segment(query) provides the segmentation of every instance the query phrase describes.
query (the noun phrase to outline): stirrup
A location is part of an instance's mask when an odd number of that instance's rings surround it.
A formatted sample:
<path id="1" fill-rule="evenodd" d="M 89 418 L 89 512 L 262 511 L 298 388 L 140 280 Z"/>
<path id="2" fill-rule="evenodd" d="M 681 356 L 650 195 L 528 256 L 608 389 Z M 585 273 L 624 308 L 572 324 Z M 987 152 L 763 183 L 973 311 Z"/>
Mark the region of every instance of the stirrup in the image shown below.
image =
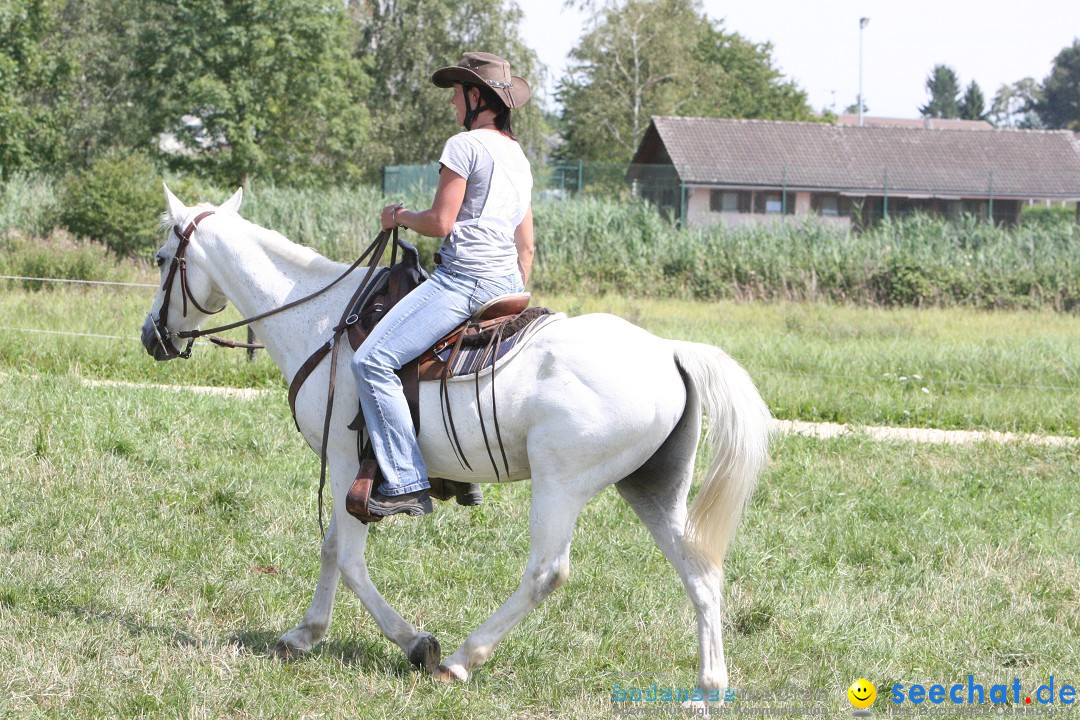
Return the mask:
<path id="1" fill-rule="evenodd" d="M 356 477 L 346 497 L 346 509 L 348 513 L 365 524 L 381 520 L 382 516 L 371 515 L 368 505 L 371 493 L 376 480 L 382 480 L 377 461 L 371 458 L 367 458 L 362 460 Z"/>

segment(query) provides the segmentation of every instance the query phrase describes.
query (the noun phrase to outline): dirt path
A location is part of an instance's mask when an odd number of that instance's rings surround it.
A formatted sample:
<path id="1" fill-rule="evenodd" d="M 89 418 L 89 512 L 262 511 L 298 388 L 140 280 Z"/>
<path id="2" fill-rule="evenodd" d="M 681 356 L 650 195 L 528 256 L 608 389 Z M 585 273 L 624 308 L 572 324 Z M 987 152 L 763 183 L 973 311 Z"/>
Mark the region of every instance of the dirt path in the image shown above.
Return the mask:
<path id="1" fill-rule="evenodd" d="M 1074 437 L 1024 434 L 992 431 L 961 430 L 847 425 L 825 422 L 821 423 L 787 420 L 774 420 L 774 428 L 779 432 L 796 434 L 825 439 L 844 435 L 863 434 L 877 440 L 902 441 L 935 444 L 969 444 L 983 442 L 1008 443 L 1024 443 L 1059 447 L 1080 446 L 1080 438 Z M 116 381 L 103 381 L 85 380 L 87 385 L 95 387 L 115 387 L 152 388 L 175 392 L 192 392 L 245 399 L 250 399 L 280 391 L 273 389 L 264 389 L 146 384 Z"/>
<path id="2" fill-rule="evenodd" d="M 894 440 L 935 444 L 952 444 L 956 445 L 983 442 L 1010 443 L 1024 443 L 1053 446 L 1080 446 L 1080 438 L 1073 437 L 1025 434 L 992 431 L 950 430 L 919 428 L 844 425 L 835 423 L 816 423 L 787 420 L 774 420 L 774 426 L 778 431 L 820 438 L 829 438 L 853 434 L 865 434 L 877 440 Z"/>

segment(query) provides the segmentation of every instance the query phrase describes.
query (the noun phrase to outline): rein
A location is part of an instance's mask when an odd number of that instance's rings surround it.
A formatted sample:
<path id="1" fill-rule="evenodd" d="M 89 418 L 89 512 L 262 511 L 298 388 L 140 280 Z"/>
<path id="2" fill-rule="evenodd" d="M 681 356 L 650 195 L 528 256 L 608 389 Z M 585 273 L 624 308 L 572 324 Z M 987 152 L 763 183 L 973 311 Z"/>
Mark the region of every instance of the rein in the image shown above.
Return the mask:
<path id="1" fill-rule="evenodd" d="M 172 334 L 166 326 L 174 278 L 179 271 L 183 304 L 183 314 L 186 318 L 188 299 L 200 311 L 208 315 L 220 313 L 226 306 L 212 312 L 203 308 L 190 293 L 186 272 L 186 252 L 192 236 L 199 223 L 215 211 L 206 211 L 197 216 L 182 232 L 177 224 L 173 229 L 180 241 L 163 286 L 163 306 L 154 328 L 160 345 L 172 356 L 189 359 L 195 338 L 237 328 L 285 311 L 307 302 L 325 293 L 347 277 L 371 256 L 364 276 L 339 322 L 334 326 L 332 338 L 313 353 L 297 375 L 303 377 L 290 388 L 290 403 L 307 375 L 330 353 L 331 359 L 328 393 L 320 452 L 321 468 L 318 494 L 319 524 L 324 536 L 323 515 L 323 490 L 326 480 L 328 440 L 332 410 L 334 404 L 339 340 L 349 327 L 359 321 L 359 317 L 349 312 L 367 288 L 391 238 L 393 242 L 392 263 L 396 262 L 398 245 L 405 247 L 398 238 L 398 229 L 383 230 L 353 264 L 327 286 L 302 298 L 249 318 L 211 329 L 183 331 Z M 231 347 L 264 347 L 215 338 L 210 339 L 220 345 Z M 172 337 L 186 339 L 188 343 L 183 351 L 178 351 L 172 343 Z"/>
<path id="2" fill-rule="evenodd" d="M 209 311 L 202 307 L 190 292 L 186 269 L 186 252 L 192 236 L 199 223 L 216 211 L 207 211 L 200 214 L 181 232 L 179 225 L 174 225 L 173 229 L 180 241 L 163 285 L 163 299 L 162 308 L 155 326 L 155 332 L 162 347 L 172 356 L 189 360 L 194 339 L 210 335 L 210 341 L 222 347 L 258 349 L 266 347 L 257 343 L 246 343 L 220 338 L 214 334 L 245 326 L 285 311 L 307 302 L 325 293 L 347 277 L 355 270 L 374 252 L 370 262 L 368 272 L 361 284 L 361 290 L 365 287 L 384 252 L 391 231 L 382 231 L 360 257 L 332 282 L 315 292 L 281 306 L 248 318 L 228 324 L 203 330 L 197 329 L 173 333 L 166 328 L 174 278 L 179 270 L 183 303 L 183 316 L 187 317 L 187 304 L 189 300 L 201 312 L 207 315 L 213 315 L 224 311 L 226 305 L 215 311 Z M 188 341 L 183 351 L 178 351 L 172 341 L 173 337 Z M 395 243 L 398 242 L 396 228 L 393 233 Z"/>

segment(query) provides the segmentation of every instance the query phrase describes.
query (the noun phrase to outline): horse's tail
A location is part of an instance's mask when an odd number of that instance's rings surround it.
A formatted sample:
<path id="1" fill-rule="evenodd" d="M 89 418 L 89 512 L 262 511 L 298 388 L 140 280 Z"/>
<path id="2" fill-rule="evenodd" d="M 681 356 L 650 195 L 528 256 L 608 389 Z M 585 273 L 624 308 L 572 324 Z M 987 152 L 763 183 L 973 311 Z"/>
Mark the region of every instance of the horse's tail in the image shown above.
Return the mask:
<path id="1" fill-rule="evenodd" d="M 758 474 L 767 461 L 771 415 L 748 374 L 738 363 L 720 349 L 709 345 L 675 341 L 675 358 L 701 399 L 707 421 L 706 443 L 712 458 L 704 484 L 689 511 L 686 527 L 686 540 L 701 559 L 718 568 L 722 565 L 740 518 L 755 486 Z"/>

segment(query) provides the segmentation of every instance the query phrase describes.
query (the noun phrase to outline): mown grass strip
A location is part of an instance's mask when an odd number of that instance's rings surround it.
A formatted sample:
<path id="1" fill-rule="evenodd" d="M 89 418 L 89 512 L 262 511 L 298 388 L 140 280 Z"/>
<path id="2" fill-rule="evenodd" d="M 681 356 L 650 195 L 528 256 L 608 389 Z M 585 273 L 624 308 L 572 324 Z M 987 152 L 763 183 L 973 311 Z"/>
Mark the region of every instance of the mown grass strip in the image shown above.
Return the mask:
<path id="1" fill-rule="evenodd" d="M 648 674 L 679 688 L 693 684 L 697 659 L 693 613 L 675 575 L 626 505 L 609 489 L 585 509 L 575 534 L 570 581 L 521 624 L 466 685 L 444 687 L 417 673 L 377 630 L 352 596 L 342 590 L 328 639 L 307 659 L 284 665 L 266 657 L 277 636 L 300 619 L 315 584 L 318 541 L 314 495 L 317 460 L 304 446 L 276 396 L 247 400 L 129 388 L 86 388 L 77 377 L 5 377 L 5 410 L 0 419 L 0 714 L 47 717 L 258 717 L 611 718 L 611 685 Z M 929 446 L 877 442 L 861 436 L 825 440 L 780 437 L 727 565 L 726 645 L 733 687 L 761 691 L 793 686 L 827 693 L 829 715 L 851 712 L 843 692 L 857 677 L 869 677 L 882 690 L 897 682 L 960 682 L 970 673 L 987 684 L 1018 679 L 1028 688 L 1070 677 L 1080 625 L 1080 529 L 1072 516 L 1080 457 L 1072 450 L 1019 445 Z M 372 530 L 368 555 L 372 576 L 391 604 L 452 648 L 514 589 L 525 564 L 529 487 L 523 483 L 488 487 L 486 505 L 472 510 L 444 504 L 428 519 L 385 523 Z"/>
<path id="2" fill-rule="evenodd" d="M 879 309 L 827 304 L 703 302 L 541 294 L 533 302 L 574 314 L 611 311 L 663 337 L 700 341 L 722 347 L 748 369 L 777 418 L 792 420 L 1080 436 L 1080 331 L 1080 317 L 1046 311 L 985 312 L 966 309 Z M 264 352 L 252 364 L 242 352 L 199 346 L 190 362 L 154 363 L 135 339 L 153 295 L 137 289 L 108 290 L 90 287 L 37 292 L 13 289 L 0 293 L 0 317 L 4 326 L 131 337 L 127 340 L 35 336 L 19 332 L 0 332 L 0 368 L 55 374 L 75 373 L 94 379 L 239 387 L 284 387 L 284 380 Z M 324 339 L 310 338 L 312 350 Z M 226 320 L 237 317 L 230 308 Z"/>

